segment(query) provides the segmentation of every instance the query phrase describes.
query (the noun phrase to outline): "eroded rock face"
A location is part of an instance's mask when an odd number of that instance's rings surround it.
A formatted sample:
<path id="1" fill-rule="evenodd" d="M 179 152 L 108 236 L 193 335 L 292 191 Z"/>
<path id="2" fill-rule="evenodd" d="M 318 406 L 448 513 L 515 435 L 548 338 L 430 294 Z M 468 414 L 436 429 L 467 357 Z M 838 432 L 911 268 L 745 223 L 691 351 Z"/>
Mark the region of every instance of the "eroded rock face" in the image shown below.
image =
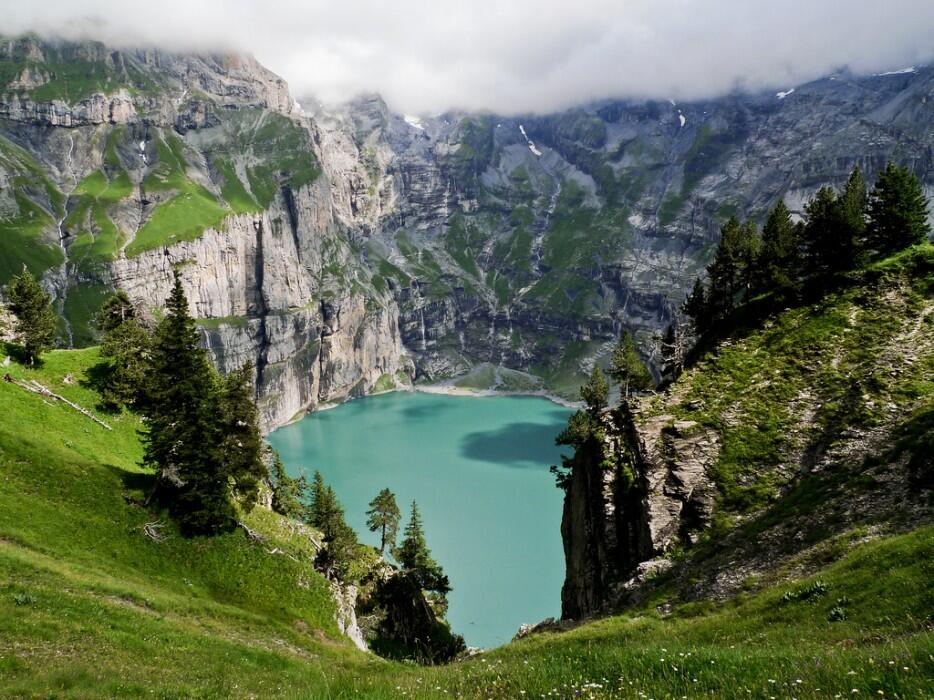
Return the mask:
<path id="1" fill-rule="evenodd" d="M 562 617 L 576 620 L 611 610 L 623 602 L 638 581 L 658 572 L 663 563 L 647 563 L 683 543 L 688 543 L 708 525 L 714 507 L 715 487 L 708 473 L 720 450 L 716 434 L 691 421 L 680 421 L 664 415 L 644 419 L 624 408 L 606 414 L 606 442 L 578 450 L 566 490 L 562 528 L 566 562 L 566 577 L 562 592 Z"/>
<path id="2" fill-rule="evenodd" d="M 284 423 L 305 409 L 314 409 L 318 404 L 365 393 L 382 375 L 411 370 L 399 335 L 398 310 L 391 299 L 373 300 L 360 295 L 348 295 L 316 285 L 316 275 L 328 261 L 325 249 L 333 252 L 341 239 L 335 237 L 326 203 L 327 191 L 322 185 L 313 185 L 289 197 L 297 221 L 293 232 L 282 231 L 286 197 L 262 214 L 232 216 L 225 220 L 225 231 L 208 230 L 198 239 L 116 260 L 109 269 L 109 283 L 126 291 L 137 304 L 155 314 L 173 286 L 173 271 L 178 269 L 193 315 L 200 320 L 205 344 L 222 373 L 251 362 L 255 368 L 262 428 L 268 430 Z"/>
<path id="3" fill-rule="evenodd" d="M 759 215 L 782 196 L 797 213 L 819 185 L 839 184 L 857 163 L 871 179 L 889 157 L 911 165 L 930 188 L 934 178 L 934 68 L 900 76 L 837 76 L 798 87 L 792 96 L 746 95 L 690 104 L 613 101 L 541 116 L 511 117 L 455 113 L 424 117 L 394 114 L 378 96 L 367 96 L 335 109 L 298 108 L 283 81 L 247 56 L 177 54 L 149 49 L 114 50 L 94 42 L 66 43 L 27 38 L 0 42 L 0 60 L 21 61 L 23 68 L 0 91 L 0 133 L 32 161 L 11 157 L 0 168 L 0 212 L 5 220 L 45 213 L 45 227 L 35 235 L 49 261 L 40 273 L 66 317 L 70 292 L 119 286 L 152 309 L 168 292 L 172 267 L 181 264 L 183 279 L 213 355 L 222 369 L 253 360 L 266 426 L 273 426 L 317 402 L 365 392 L 379 374 L 401 369 L 427 380 L 447 379 L 482 361 L 559 377 L 571 389 L 625 328 L 633 332 L 648 357 L 653 335 L 670 323 L 716 240 L 719 226 L 728 213 Z M 232 213 L 193 241 L 128 256 L 125 246 L 102 262 L 74 259 L 98 241 L 108 217 L 128 244 L 163 206 L 194 188 Z M 110 184 L 126 176 L 127 189 L 97 210 L 82 198 L 82 182 L 102 172 Z M 74 95 L 62 82 L 60 66 L 77 62 L 92 68 L 100 83 Z M 161 181 L 167 162 L 182 159 L 187 192 Z M 291 187 L 291 177 L 311 162 L 315 171 Z M 35 176 L 35 164 L 49 183 L 15 184 Z M 64 343 L 93 343 L 93 332 L 78 340 L 70 332 Z"/>

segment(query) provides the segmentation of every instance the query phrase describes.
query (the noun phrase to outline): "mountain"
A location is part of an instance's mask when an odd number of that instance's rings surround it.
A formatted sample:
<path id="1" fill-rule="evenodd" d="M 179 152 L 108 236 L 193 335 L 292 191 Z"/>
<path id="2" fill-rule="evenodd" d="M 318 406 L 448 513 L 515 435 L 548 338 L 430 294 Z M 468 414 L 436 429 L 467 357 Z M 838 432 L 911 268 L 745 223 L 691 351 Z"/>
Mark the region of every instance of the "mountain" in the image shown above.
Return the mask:
<path id="1" fill-rule="evenodd" d="M 526 382 L 572 398 L 587 371 L 624 327 L 635 331 L 646 357 L 652 357 L 652 336 L 675 317 L 686 290 L 703 270 L 724 218 L 733 213 L 760 219 L 780 197 L 796 212 L 819 185 L 841 182 L 855 163 L 872 179 L 888 158 L 910 165 L 932 192 L 934 68 L 880 76 L 836 75 L 774 95 L 734 95 L 698 103 L 616 101 L 587 105 L 556 114 L 506 118 L 490 114 L 398 115 L 375 95 L 335 108 L 298 106 L 283 81 L 248 57 L 191 55 L 26 37 L 5 39 L 0 54 L 0 283 L 26 263 L 54 291 L 63 319 L 62 344 L 80 346 L 94 342 L 93 313 L 109 290 L 121 287 L 157 317 L 177 265 L 215 361 L 224 370 L 253 360 L 265 428 L 281 424 L 305 409 L 382 387 L 445 379 L 485 361 L 530 373 Z"/>

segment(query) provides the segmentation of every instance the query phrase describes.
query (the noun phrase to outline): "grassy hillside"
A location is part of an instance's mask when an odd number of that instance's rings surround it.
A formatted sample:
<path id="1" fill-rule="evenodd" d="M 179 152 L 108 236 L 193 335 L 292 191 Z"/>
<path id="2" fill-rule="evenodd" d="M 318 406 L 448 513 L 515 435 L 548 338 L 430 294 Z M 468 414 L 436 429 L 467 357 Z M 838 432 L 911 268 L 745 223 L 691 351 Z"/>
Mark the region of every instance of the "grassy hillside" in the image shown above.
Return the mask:
<path id="1" fill-rule="evenodd" d="M 797 697 L 926 697 L 934 681 L 934 636 L 931 631 L 934 602 L 934 526 L 882 539 L 865 533 L 858 543 L 807 578 L 756 589 L 723 603 L 678 604 L 676 595 L 661 592 L 641 608 L 564 633 L 544 633 L 459 664 L 431 669 L 391 663 L 357 651 L 339 635 L 326 582 L 310 569 L 311 544 L 287 522 L 267 511 L 255 510 L 245 520 L 270 540 L 253 544 L 242 531 L 211 539 L 180 537 L 165 517 L 144 505 L 150 476 L 138 466 L 141 453 L 136 416 L 98 414 L 114 428 L 110 432 L 68 407 L 0 381 L 0 696 L 7 698 L 154 698 L 544 697 Z M 51 352 L 41 370 L 28 370 L 14 364 L 3 370 L 20 379 L 34 379 L 92 410 L 98 399 L 84 382 L 97 350 Z M 143 525 L 159 521 L 167 538 L 159 544 L 143 536 Z"/>

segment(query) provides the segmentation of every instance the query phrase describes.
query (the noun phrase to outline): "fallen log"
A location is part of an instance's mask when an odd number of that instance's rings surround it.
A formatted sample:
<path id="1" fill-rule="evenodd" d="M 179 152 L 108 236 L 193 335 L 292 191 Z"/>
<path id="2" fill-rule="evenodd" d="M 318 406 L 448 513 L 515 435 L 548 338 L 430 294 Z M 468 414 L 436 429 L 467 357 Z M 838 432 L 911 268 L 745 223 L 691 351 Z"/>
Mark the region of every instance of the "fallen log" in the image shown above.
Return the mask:
<path id="1" fill-rule="evenodd" d="M 243 522 L 238 520 L 237 525 L 241 527 L 246 533 L 250 540 L 257 542 L 262 542 L 267 539 L 264 535 L 252 529 L 247 525 Z"/>
<path id="2" fill-rule="evenodd" d="M 112 430 L 112 427 L 95 416 L 88 410 L 60 395 L 55 393 L 35 380 L 25 382 L 15 379 L 7 372 L 2 379 L 7 382 L 15 385 L 27 391 L 62 402 L 108 430 Z"/>

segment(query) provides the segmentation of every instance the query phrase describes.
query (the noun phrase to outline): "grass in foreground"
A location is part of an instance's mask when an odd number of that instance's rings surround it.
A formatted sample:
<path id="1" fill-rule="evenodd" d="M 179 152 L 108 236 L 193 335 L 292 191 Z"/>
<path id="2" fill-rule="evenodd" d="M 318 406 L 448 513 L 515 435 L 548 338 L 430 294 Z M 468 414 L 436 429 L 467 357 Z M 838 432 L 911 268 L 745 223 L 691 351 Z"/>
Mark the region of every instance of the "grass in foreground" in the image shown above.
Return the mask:
<path id="1" fill-rule="evenodd" d="M 632 697 L 747 697 L 752 698 L 927 697 L 934 681 L 934 638 L 930 616 L 934 606 L 934 526 L 885 540 L 869 540 L 811 579 L 743 596 L 729 603 L 682 605 L 666 615 L 650 607 L 559 634 L 543 634 L 449 667 L 423 668 L 386 662 L 355 651 L 337 634 L 325 581 L 310 569 L 308 543 L 280 517 L 256 510 L 247 521 L 271 539 L 254 545 L 239 531 L 215 539 L 183 539 L 167 524 L 168 540 L 157 544 L 140 534 L 144 523 L 166 519 L 142 505 L 150 476 L 140 467 L 139 419 L 129 414 L 101 416 L 115 427 L 110 433 L 69 408 L 0 381 L 0 661 L 0 696 L 7 698 L 165 698 Z M 97 361 L 97 349 L 51 352 L 41 370 L 7 367 L 16 377 L 34 378 L 90 409 L 97 397 L 81 383 L 87 368 Z M 783 601 L 783 593 L 801 591 L 819 578 L 825 591 L 807 600 Z M 830 621 L 837 607 L 844 609 L 846 620 Z M 269 553 L 276 546 L 298 559 Z"/>

